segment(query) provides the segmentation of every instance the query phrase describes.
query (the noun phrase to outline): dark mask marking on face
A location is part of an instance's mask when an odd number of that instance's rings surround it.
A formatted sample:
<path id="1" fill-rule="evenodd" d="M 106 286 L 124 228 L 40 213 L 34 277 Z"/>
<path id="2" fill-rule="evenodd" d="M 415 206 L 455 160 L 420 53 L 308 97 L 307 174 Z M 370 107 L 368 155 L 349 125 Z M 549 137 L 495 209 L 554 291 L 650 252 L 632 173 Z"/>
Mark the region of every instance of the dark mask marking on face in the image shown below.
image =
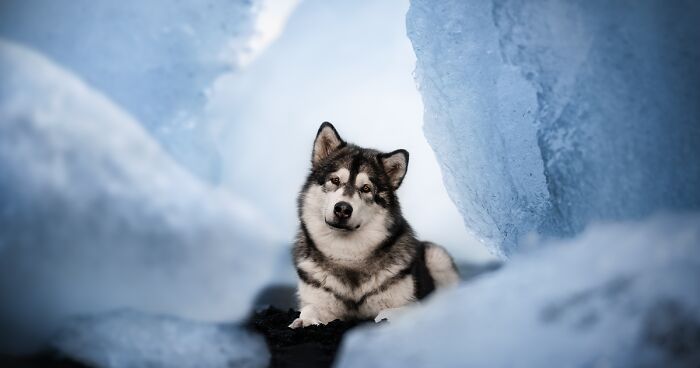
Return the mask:
<path id="1" fill-rule="evenodd" d="M 355 192 L 355 184 L 356 178 L 358 174 L 362 159 L 362 154 L 363 153 L 359 152 L 354 155 L 350 164 L 349 171 L 349 177 L 347 182 L 345 186 L 343 194 L 349 197 L 353 196 Z"/>

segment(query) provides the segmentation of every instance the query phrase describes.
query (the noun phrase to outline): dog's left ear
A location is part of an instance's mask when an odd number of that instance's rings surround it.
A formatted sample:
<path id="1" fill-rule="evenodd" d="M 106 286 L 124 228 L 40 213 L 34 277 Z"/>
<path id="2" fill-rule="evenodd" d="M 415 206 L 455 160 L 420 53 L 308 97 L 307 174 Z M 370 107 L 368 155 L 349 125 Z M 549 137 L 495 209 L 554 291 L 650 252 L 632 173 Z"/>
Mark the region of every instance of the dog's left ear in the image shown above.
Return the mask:
<path id="1" fill-rule="evenodd" d="M 328 122 L 324 122 L 320 127 L 315 138 L 312 156 L 312 165 L 315 165 L 335 151 L 345 145 L 345 143 L 340 137 L 333 125 Z"/>
<path id="2" fill-rule="evenodd" d="M 389 177 L 391 186 L 393 190 L 398 189 L 402 182 L 406 174 L 409 160 L 409 154 L 405 149 L 401 149 L 388 153 L 379 155 L 379 160 L 383 166 L 385 171 Z"/>

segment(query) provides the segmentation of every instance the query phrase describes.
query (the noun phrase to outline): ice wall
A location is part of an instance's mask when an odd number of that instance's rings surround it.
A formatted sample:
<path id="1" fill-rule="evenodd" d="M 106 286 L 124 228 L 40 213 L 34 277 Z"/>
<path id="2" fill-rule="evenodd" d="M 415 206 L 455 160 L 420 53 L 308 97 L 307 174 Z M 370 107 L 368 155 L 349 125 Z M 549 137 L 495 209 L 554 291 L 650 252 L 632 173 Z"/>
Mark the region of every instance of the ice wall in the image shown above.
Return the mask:
<path id="1" fill-rule="evenodd" d="M 342 346 L 338 367 L 556 367 L 624 367 L 697 366 L 700 359 L 700 290 L 697 285 L 700 274 L 700 215 L 656 216 L 639 223 L 626 223 L 591 226 L 575 239 L 553 244 L 526 255 L 517 255 L 503 268 L 434 298 L 384 326 L 351 332 Z"/>
<path id="2" fill-rule="evenodd" d="M 278 35 L 288 14 L 298 0 L 170 1 L 164 0 L 147 1 L 129 0 L 112 2 L 84 0 L 65 1 L 10 0 L 0 3 L 0 36 L 33 47 L 78 75 L 88 84 L 103 93 L 132 115 L 150 131 L 176 160 L 201 177 L 216 183 L 221 173 L 219 153 L 212 147 L 210 129 L 200 121 L 199 113 L 207 98 L 207 90 L 217 77 L 227 71 L 236 70 L 250 62 Z"/>
<path id="3" fill-rule="evenodd" d="M 0 288 L 0 331 L 17 339 L 8 323 L 44 329 L 64 315 L 96 312 L 123 307 L 209 320 L 235 320 L 244 316 L 255 293 L 266 283 L 277 256 L 271 250 L 274 231 L 246 202 L 202 183 L 174 162 L 136 121 L 86 84 L 37 53 L 5 41 L 0 41 L 0 67 L 3 77 L 0 87 Z"/>
<path id="4" fill-rule="evenodd" d="M 485 2 L 412 0 L 406 24 L 417 58 L 416 77 L 425 105 L 425 134 L 441 161 L 445 183 L 468 225 L 500 254 L 507 255 L 516 248 L 520 238 L 530 231 L 557 236 L 578 233 L 591 221 L 640 218 L 661 209 L 697 209 L 700 205 L 700 99 L 700 49 L 694 46 L 700 43 L 700 5 L 692 1 L 576 1 L 544 0 L 533 1 L 503 0 Z"/>

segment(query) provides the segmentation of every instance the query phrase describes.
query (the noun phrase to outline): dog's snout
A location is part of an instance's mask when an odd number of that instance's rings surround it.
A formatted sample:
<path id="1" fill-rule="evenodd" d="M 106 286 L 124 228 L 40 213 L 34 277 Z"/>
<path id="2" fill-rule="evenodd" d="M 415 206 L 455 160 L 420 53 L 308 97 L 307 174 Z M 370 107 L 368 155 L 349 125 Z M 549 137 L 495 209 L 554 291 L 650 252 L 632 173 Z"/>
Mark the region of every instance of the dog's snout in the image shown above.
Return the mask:
<path id="1" fill-rule="evenodd" d="M 345 219 L 349 218 L 352 214 L 353 210 L 352 206 L 347 202 L 342 201 L 337 203 L 336 203 L 334 207 L 334 215 L 340 219 Z"/>

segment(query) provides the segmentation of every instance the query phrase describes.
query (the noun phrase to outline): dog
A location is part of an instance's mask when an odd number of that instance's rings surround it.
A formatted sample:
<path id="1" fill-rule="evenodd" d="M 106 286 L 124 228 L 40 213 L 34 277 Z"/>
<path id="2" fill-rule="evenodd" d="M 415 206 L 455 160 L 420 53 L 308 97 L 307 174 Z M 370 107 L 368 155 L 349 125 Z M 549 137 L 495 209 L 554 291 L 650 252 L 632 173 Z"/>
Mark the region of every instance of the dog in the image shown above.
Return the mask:
<path id="1" fill-rule="evenodd" d="M 401 149 L 387 153 L 360 147 L 344 141 L 331 123 L 324 122 L 318 130 L 313 146 L 310 172 L 298 197 L 298 213 L 300 225 L 293 250 L 293 258 L 299 280 L 298 289 L 300 316 L 288 327 L 295 328 L 328 323 L 336 319 L 342 320 L 376 318 L 381 312 L 399 309 L 427 296 L 435 289 L 456 284 L 460 278 L 451 256 L 441 246 L 417 240 L 412 229 L 403 216 L 396 192 L 406 175 L 409 159 L 408 151 Z"/>

